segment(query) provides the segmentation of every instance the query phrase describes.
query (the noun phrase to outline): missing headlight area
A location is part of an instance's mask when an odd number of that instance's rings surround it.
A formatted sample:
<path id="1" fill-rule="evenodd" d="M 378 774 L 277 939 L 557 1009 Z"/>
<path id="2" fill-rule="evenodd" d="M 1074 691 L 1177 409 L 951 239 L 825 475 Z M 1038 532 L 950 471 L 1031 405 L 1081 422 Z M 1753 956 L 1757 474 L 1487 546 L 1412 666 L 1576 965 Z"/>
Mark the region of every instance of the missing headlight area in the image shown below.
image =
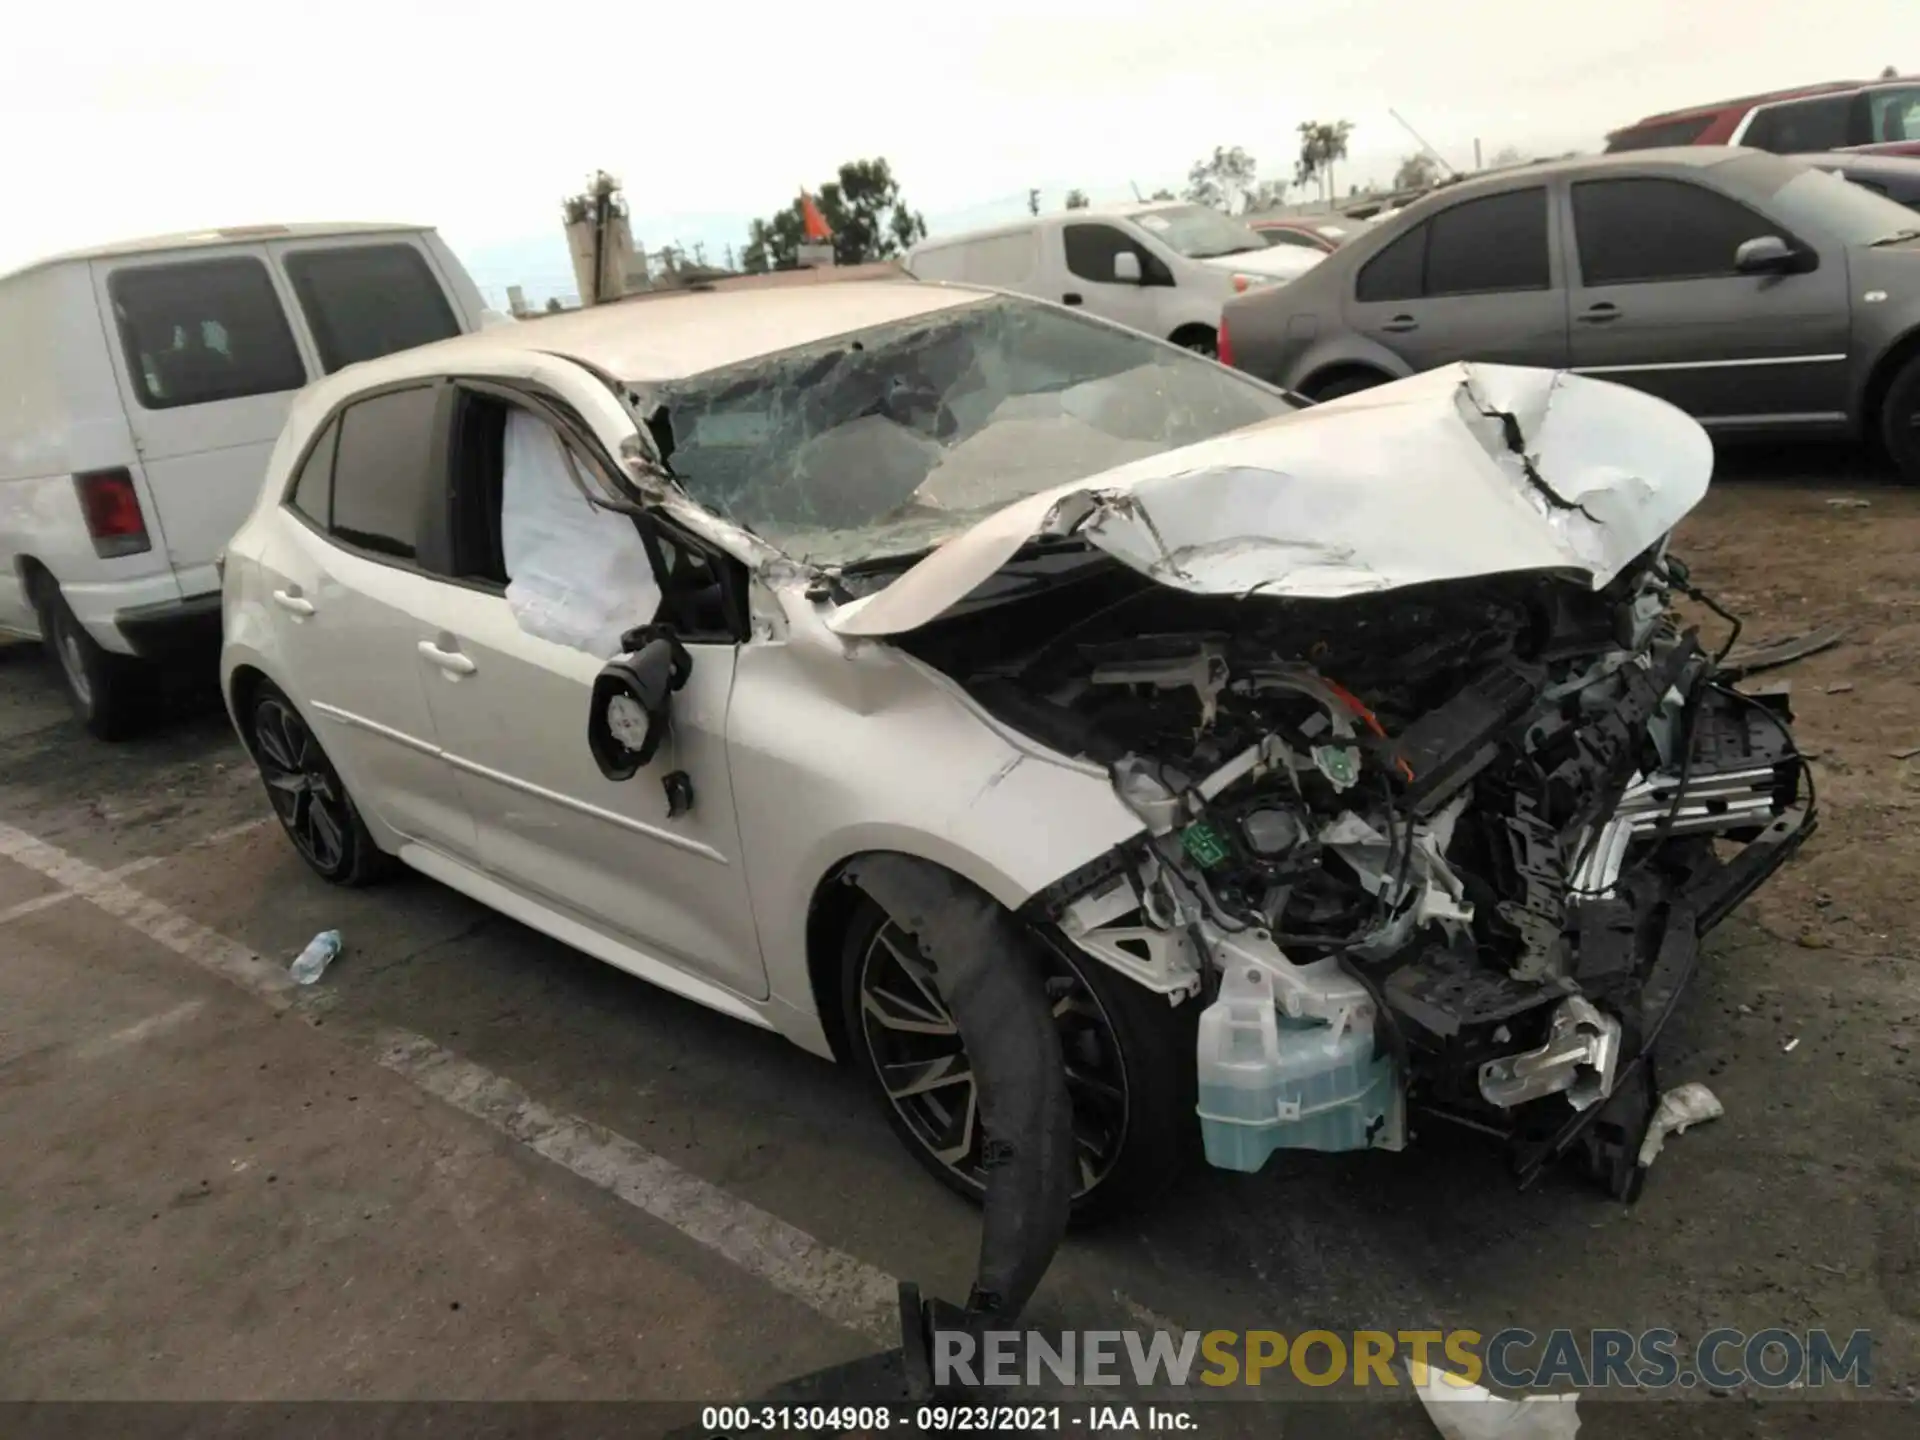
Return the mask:
<path id="1" fill-rule="evenodd" d="M 1528 1178 L 1604 1113 L 1637 1146 L 1640 1119 L 1617 1112 L 1692 969 L 1696 941 L 1811 832 L 1813 811 L 1781 699 L 1733 690 L 1695 636 L 1670 619 L 1662 543 L 1600 588 L 1544 572 L 1447 581 L 1340 599 L 1205 596 L 1177 591 L 1111 565 L 927 627 L 900 642 L 959 681 L 998 719 L 1065 754 L 1101 763 L 1144 833 L 1033 898 L 1029 917 L 1174 1004 L 1199 1004 L 1199 1111 L 1210 1161 L 1255 1171 L 1278 1149 L 1401 1148 L 1411 1113 L 1443 1116 L 1509 1139 Z"/>

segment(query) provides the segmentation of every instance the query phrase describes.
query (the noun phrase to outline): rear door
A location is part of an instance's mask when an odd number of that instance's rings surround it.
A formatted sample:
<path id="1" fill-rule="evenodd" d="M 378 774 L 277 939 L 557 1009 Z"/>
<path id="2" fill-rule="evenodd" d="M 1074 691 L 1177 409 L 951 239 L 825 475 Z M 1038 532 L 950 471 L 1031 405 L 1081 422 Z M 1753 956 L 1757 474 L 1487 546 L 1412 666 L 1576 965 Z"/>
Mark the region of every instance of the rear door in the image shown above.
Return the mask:
<path id="1" fill-rule="evenodd" d="M 1544 185 L 1469 198 L 1440 211 L 1391 242 L 1359 268 L 1348 310 L 1349 324 L 1420 370 L 1462 360 L 1559 368 L 1566 364 L 1568 349 L 1566 297 L 1554 236 L 1556 222 Z"/>
<path id="2" fill-rule="evenodd" d="M 477 864 L 474 827 L 456 776 L 442 757 L 423 682 L 419 642 L 440 624 L 442 582 L 420 570 L 418 550 L 426 507 L 443 490 L 446 459 L 441 437 L 451 386 L 415 381 L 361 397 L 328 423 L 311 447 L 284 502 L 287 523 L 274 526 L 261 563 L 270 581 L 271 616 L 287 689 L 341 772 L 357 803 L 409 840 Z"/>
<path id="3" fill-rule="evenodd" d="M 463 328 L 450 295 L 450 284 L 430 250 L 415 234 L 391 233 L 276 243 L 272 248 L 298 305 L 296 312 L 324 372 L 460 334 Z"/>
<path id="4" fill-rule="evenodd" d="M 1819 255 L 1819 268 L 1802 274 L 1740 274 L 1734 267 L 1735 252 L 1744 241 L 1769 235 L 1815 248 L 1757 210 L 1696 180 L 1669 175 L 1575 180 L 1569 190 L 1575 283 L 1570 293 L 1572 367 L 1660 395 L 1709 425 L 1737 428 L 1785 425 L 1827 425 L 1844 421 L 1850 320 L 1845 255 L 1835 247 Z"/>
<path id="5" fill-rule="evenodd" d="M 172 564 L 186 596 L 220 589 L 212 562 L 258 498 L 264 466 L 296 392 L 310 377 L 264 248 L 237 244 L 169 256 L 128 257 L 93 261 L 92 277 L 130 427 Z"/>

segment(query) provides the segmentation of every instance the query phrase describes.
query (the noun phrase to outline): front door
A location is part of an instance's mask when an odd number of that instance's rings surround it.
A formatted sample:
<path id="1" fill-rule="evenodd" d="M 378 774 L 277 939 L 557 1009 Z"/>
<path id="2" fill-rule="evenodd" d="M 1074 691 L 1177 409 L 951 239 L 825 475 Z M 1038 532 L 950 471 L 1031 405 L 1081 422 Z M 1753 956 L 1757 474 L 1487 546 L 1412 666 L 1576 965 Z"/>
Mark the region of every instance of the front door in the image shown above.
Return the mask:
<path id="1" fill-rule="evenodd" d="M 1670 401 L 1709 426 L 1831 425 L 1844 421 L 1850 324 L 1845 254 L 1837 249 L 1820 255 L 1777 223 L 1727 195 L 1690 179 L 1644 176 L 1577 181 L 1569 191 L 1578 275 L 1570 291 L 1572 365 L 1579 371 L 1640 388 Z M 1735 252 L 1745 240 L 1777 235 L 1818 255 L 1818 269 L 1798 274 L 1740 274 L 1734 267 Z"/>
<path id="2" fill-rule="evenodd" d="M 1085 309 L 1095 315 L 1162 338 L 1159 297 L 1173 278 L 1167 266 L 1121 229 L 1105 222 L 1087 221 L 1065 223 L 1050 236 L 1050 244 L 1061 248 L 1050 267 L 1058 278 L 1059 292 L 1044 294 L 1042 298 Z M 1115 261 L 1122 254 L 1133 256 L 1139 268 L 1140 280 L 1116 280 Z"/>
<path id="3" fill-rule="evenodd" d="M 706 641 L 690 631 L 691 674 L 672 698 L 671 733 L 645 769 L 617 783 L 602 774 L 586 742 L 591 688 L 621 631 L 656 619 L 661 594 L 631 517 L 589 507 L 568 472 L 557 433 L 545 420 L 489 394 L 464 391 L 454 424 L 455 539 L 448 578 L 414 636 L 418 669 L 446 760 L 457 773 L 476 825 L 482 864 L 509 885 L 553 905 L 643 954 L 752 999 L 766 998 L 767 986 L 743 867 L 724 736 L 737 652 L 731 637 Z M 568 445 L 575 465 L 590 466 L 594 458 Z M 472 515 L 478 505 L 490 512 L 481 524 Z"/>
<path id="4" fill-rule="evenodd" d="M 1444 210 L 1394 240 L 1361 267 L 1347 315 L 1350 324 L 1420 371 L 1461 360 L 1561 368 L 1567 363 L 1568 345 L 1564 282 L 1558 273 L 1547 190 L 1537 186 L 1469 199 Z"/>
<path id="5" fill-rule="evenodd" d="M 311 378 L 287 318 L 283 296 L 262 247 L 224 246 L 181 255 L 95 260 L 91 274 L 132 432 L 170 560 L 187 594 L 219 590 L 212 563 L 257 499 L 267 460 L 296 392 Z"/>

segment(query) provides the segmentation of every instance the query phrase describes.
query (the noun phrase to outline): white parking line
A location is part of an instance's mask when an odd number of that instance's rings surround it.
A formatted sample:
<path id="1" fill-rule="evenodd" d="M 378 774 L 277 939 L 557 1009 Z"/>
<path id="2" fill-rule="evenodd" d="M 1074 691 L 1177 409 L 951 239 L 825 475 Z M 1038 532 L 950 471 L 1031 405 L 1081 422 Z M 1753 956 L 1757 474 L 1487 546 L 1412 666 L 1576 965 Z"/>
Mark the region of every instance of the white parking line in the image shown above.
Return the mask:
<path id="1" fill-rule="evenodd" d="M 0 926 L 35 913 L 75 897 L 77 892 L 71 889 L 60 889 L 48 894 L 26 900 L 0 911 Z M 218 830 L 183 848 L 178 854 L 222 843 L 273 823 L 273 817 L 252 820 Z M 159 866 L 172 856 L 147 856 L 102 873 L 111 880 L 122 880 Z"/>
<path id="2" fill-rule="evenodd" d="M 377 1061 L 422 1089 L 658 1220 L 832 1321 L 885 1344 L 899 1335 L 896 1279 L 690 1173 L 615 1132 L 543 1106 L 513 1083 L 415 1034 L 389 1030 Z M 85 900 L 157 943 L 279 1008 L 288 1007 L 294 988 L 283 967 L 127 886 L 120 872 L 107 872 L 15 828 L 0 823 L 0 854 L 61 886 L 61 895 Z"/>

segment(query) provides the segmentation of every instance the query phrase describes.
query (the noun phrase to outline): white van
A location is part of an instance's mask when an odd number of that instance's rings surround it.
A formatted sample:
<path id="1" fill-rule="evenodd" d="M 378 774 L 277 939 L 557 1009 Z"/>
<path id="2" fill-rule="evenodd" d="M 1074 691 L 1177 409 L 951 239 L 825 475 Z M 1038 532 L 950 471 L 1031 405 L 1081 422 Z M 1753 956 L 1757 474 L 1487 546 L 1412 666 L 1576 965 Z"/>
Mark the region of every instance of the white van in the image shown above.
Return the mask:
<path id="1" fill-rule="evenodd" d="M 904 256 L 905 267 L 918 278 L 984 285 L 1072 306 L 1209 355 L 1216 354 L 1219 318 L 1225 301 L 1252 287 L 1289 282 L 1320 262 L 1320 254 L 1300 247 L 1274 246 L 1247 225 L 1210 207 L 1175 201 L 1102 209 L 1074 209 L 996 228 L 922 242 Z"/>
<path id="2" fill-rule="evenodd" d="M 103 739 L 130 734 L 146 713 L 156 663 L 218 655 L 221 599 L 216 557 L 257 499 L 265 464 L 297 389 L 348 364 L 477 329 L 487 313 L 472 281 L 435 231 L 409 226 L 338 224 L 252 227 L 156 238 L 54 257 L 0 278 L 0 632 L 46 640 L 80 719 Z"/>

